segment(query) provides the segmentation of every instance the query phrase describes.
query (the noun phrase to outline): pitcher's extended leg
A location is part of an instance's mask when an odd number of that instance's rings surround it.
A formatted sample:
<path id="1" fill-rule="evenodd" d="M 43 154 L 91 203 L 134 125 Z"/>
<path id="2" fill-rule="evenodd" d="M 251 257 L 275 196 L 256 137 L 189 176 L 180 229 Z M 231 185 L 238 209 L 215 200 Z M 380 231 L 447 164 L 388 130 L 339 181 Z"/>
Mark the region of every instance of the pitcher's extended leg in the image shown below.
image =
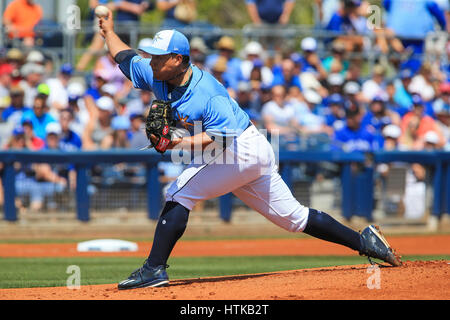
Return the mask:
<path id="1" fill-rule="evenodd" d="M 118 289 L 130 289 L 146 287 L 157 287 L 167 285 L 169 281 L 168 276 L 165 270 L 167 267 L 166 263 L 173 248 L 178 240 L 184 234 L 188 220 L 189 214 L 189 210 L 178 203 L 169 201 L 167 202 L 159 219 L 155 232 L 152 248 L 148 258 L 142 267 L 134 271 L 129 278 L 119 283 Z"/>
<path id="2" fill-rule="evenodd" d="M 346 246 L 358 252 L 363 255 L 383 260 L 395 266 L 401 265 L 401 261 L 395 254 L 380 231 L 373 226 L 366 227 L 361 234 L 345 226 L 324 212 L 302 206 L 293 196 L 289 189 L 276 171 L 269 175 L 264 175 L 255 181 L 232 192 L 249 206 L 260 213 L 275 224 L 291 232 L 303 232 L 317 238 Z"/>

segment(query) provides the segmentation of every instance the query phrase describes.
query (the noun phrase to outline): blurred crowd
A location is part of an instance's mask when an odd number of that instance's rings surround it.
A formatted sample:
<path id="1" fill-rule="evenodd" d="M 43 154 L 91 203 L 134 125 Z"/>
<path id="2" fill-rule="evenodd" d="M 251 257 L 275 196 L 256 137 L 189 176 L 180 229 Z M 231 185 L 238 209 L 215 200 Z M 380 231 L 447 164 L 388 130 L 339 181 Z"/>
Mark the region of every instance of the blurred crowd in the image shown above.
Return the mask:
<path id="1" fill-rule="evenodd" d="M 212 44 L 207 36 L 190 38 L 192 63 L 214 75 L 248 114 L 255 125 L 279 136 L 280 150 L 336 150 L 369 152 L 379 150 L 425 150 L 450 149 L 450 71 L 448 61 L 450 57 L 450 43 L 447 38 L 449 7 L 446 1 L 425 1 L 383 0 L 383 16 L 374 28 L 370 27 L 369 3 L 358 0 L 315 0 L 319 29 L 329 31 L 326 38 L 304 37 L 293 48 L 273 47 L 263 38 L 240 43 L 230 36 L 223 36 Z M 148 144 L 143 128 L 147 108 L 154 97 L 152 92 L 134 89 L 130 81 L 122 74 L 114 60 L 105 50 L 102 38 L 95 32 L 90 46 L 76 64 L 63 63 L 57 66 L 43 51 L 33 45 L 32 27 L 42 13 L 32 0 L 13 0 L 4 13 L 4 23 L 10 38 L 22 39 L 24 47 L 0 49 L 0 142 L 2 149 L 54 150 L 65 151 L 122 148 L 140 149 Z M 117 1 L 90 1 L 91 12 L 100 3 L 117 12 L 117 19 L 139 21 L 139 16 L 148 10 L 164 10 L 165 18 L 162 27 L 181 27 L 197 23 L 203 26 L 208 24 L 197 20 L 195 1 L 159 0 L 155 3 L 139 0 Z M 256 27 L 264 25 L 287 26 L 296 3 L 292 0 L 274 1 L 245 0 L 250 22 Z M 47 164 L 21 169 L 24 181 L 30 177 L 65 187 L 75 185 L 72 167 L 50 168 Z M 20 8 L 25 8 L 37 19 L 19 20 Z M 38 209 L 46 192 L 41 189 L 34 202 Z M 446 35 L 427 40 L 429 32 L 440 30 Z M 365 58 L 368 53 L 376 56 L 375 65 L 369 65 Z M 151 38 L 142 38 L 138 46 L 144 46 Z M 22 190 L 19 186 L 20 192 L 33 194 L 32 190 Z M 373 42 L 367 43 L 368 36 L 374 38 Z M 184 12 L 176 7 L 183 4 Z M 94 29 L 96 21 L 91 13 Z"/>

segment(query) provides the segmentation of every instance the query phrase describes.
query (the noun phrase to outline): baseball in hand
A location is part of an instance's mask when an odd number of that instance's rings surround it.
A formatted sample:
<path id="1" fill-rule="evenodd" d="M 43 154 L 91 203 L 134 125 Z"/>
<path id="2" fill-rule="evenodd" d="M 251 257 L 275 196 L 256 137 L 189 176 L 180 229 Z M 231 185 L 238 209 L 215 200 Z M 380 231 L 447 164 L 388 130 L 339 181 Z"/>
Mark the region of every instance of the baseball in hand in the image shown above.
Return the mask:
<path id="1" fill-rule="evenodd" d="M 99 18 L 104 18 L 108 17 L 109 11 L 109 10 L 106 6 L 100 5 L 95 8 L 95 15 Z"/>

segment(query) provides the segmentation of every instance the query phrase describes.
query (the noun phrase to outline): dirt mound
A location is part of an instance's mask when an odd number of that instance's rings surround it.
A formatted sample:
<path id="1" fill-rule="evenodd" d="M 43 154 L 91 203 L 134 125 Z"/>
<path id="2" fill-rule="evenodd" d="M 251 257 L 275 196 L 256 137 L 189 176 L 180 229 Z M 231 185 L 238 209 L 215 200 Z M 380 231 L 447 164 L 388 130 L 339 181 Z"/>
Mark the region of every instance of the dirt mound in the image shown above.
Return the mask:
<path id="1" fill-rule="evenodd" d="M 450 299 L 450 264 L 446 261 L 406 261 L 402 267 L 373 267 L 369 265 L 343 266 L 246 275 L 241 275 L 179 280 L 172 281 L 169 287 L 161 288 L 148 288 L 123 291 L 119 291 L 116 284 L 88 286 L 83 286 L 78 290 L 71 290 L 65 287 L 14 289 L 6 289 L 0 290 L 0 299 L 35 299 L 50 300 L 56 299 L 113 300 L 119 299 L 148 300 L 258 300 L 339 299 L 412 299 L 417 300 Z"/>

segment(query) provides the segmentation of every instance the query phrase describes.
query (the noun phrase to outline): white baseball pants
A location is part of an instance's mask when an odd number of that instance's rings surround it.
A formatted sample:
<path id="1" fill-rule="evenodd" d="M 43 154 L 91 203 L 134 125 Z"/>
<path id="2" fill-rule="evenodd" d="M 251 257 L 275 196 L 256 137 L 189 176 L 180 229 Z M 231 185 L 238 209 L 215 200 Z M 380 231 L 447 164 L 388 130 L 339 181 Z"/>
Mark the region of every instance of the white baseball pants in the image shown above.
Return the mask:
<path id="1" fill-rule="evenodd" d="M 198 201 L 211 199 L 231 192 L 251 208 L 258 212 L 277 225 L 291 232 L 298 232 L 303 231 L 307 223 L 309 209 L 300 204 L 294 197 L 288 187 L 279 175 L 274 153 L 272 147 L 265 136 L 261 134 L 255 126 L 251 125 L 224 150 L 222 154 L 216 157 L 202 157 L 201 161 L 195 159 L 169 187 L 166 194 L 166 201 L 176 201 L 191 211 Z"/>

